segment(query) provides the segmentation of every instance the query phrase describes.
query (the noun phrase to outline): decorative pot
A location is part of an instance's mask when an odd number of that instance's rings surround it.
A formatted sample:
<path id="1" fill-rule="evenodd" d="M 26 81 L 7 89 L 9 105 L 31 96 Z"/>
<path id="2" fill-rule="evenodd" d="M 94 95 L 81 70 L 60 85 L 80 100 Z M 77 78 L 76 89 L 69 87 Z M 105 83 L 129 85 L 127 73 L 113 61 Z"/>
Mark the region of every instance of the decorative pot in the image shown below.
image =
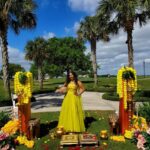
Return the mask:
<path id="1" fill-rule="evenodd" d="M 64 128 L 62 127 L 58 127 L 56 131 L 56 133 L 57 137 L 61 137 L 65 132 Z"/>
<path id="2" fill-rule="evenodd" d="M 108 139 L 108 135 L 107 130 L 102 130 L 100 133 L 100 138 L 103 139 Z"/>

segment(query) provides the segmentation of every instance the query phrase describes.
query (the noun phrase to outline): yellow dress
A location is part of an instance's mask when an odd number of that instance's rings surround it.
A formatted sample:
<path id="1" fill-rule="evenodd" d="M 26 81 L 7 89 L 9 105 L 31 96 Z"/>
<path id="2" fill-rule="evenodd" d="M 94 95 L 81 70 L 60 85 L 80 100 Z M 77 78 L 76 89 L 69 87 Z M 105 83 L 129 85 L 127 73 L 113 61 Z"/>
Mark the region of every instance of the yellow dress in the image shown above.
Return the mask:
<path id="1" fill-rule="evenodd" d="M 67 93 L 63 101 L 61 110 L 59 120 L 58 127 L 60 127 L 60 126 L 64 128 L 66 132 L 83 132 L 85 131 L 84 120 L 84 116 L 82 106 L 82 101 L 81 96 L 77 96 L 74 94 L 77 89 L 77 87 L 75 83 L 71 81 L 68 85 L 67 88 Z"/>

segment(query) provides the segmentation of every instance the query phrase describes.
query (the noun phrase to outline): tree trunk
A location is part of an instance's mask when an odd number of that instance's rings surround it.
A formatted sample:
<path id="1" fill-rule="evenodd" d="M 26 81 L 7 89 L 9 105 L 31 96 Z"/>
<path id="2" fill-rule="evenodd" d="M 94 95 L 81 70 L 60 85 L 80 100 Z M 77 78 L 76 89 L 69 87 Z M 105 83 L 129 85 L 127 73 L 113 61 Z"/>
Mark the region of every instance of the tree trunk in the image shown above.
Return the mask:
<path id="1" fill-rule="evenodd" d="M 96 40 L 92 39 L 94 40 L 91 40 L 91 49 L 92 63 L 93 68 L 94 80 L 94 86 L 96 87 L 98 83 L 97 74 L 97 68 L 96 55 Z"/>
<path id="2" fill-rule="evenodd" d="M 43 84 L 42 73 L 42 67 L 38 67 L 38 79 L 40 86 L 40 90 L 44 89 L 43 88 Z"/>
<path id="3" fill-rule="evenodd" d="M 133 39 L 132 34 L 134 22 L 133 20 L 128 20 L 126 23 L 125 30 L 126 28 L 127 34 L 127 42 L 126 42 L 128 45 L 128 66 L 133 68 L 134 66 L 134 52 L 132 40 Z"/>
<path id="4" fill-rule="evenodd" d="M 7 27 L 6 29 L 0 32 L 1 42 L 2 59 L 2 64 L 3 64 L 2 68 L 3 72 L 3 79 L 5 91 L 8 93 L 10 100 L 11 98 L 11 92 L 10 87 L 9 72 L 9 60 L 8 53 L 7 44 L 8 46 L 7 39 Z"/>

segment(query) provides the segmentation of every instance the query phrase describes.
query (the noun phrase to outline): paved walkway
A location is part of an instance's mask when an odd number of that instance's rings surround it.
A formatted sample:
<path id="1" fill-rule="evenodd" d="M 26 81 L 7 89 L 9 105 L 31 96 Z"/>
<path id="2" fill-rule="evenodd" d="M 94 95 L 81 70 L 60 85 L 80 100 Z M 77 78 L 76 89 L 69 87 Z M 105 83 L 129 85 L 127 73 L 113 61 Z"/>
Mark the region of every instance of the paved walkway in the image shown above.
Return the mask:
<path id="1" fill-rule="evenodd" d="M 35 96 L 37 101 L 33 103 L 32 102 L 31 108 L 32 106 L 32 112 L 41 112 L 56 111 L 60 111 L 64 95 L 60 95 L 53 93 L 50 94 L 43 94 L 37 95 Z M 118 102 L 112 102 L 102 99 L 102 93 L 94 92 L 84 92 L 82 96 L 83 109 L 86 110 L 114 110 L 118 111 Z"/>
<path id="2" fill-rule="evenodd" d="M 55 93 L 48 93 L 44 94 L 38 94 L 33 96 L 36 98 L 36 102 L 32 102 L 31 106 L 31 110 L 33 113 L 36 112 L 47 112 L 60 111 L 62 102 L 63 100 L 64 95 L 60 95 Z M 118 111 L 119 107 L 119 103 L 118 102 L 110 101 L 102 99 L 102 94 L 104 93 L 94 92 L 85 92 L 82 94 L 83 104 L 83 109 L 86 110 L 111 110 Z M 8 111 L 12 108 L 10 106 L 8 107 L 0 107 L 0 111 L 4 110 Z"/>

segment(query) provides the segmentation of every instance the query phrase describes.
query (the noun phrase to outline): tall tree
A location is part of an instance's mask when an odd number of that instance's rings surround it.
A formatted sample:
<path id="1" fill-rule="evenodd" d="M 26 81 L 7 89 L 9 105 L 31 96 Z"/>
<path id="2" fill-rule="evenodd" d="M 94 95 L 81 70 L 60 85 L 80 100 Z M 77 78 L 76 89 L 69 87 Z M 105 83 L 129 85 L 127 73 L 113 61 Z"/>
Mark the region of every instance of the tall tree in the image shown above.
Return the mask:
<path id="1" fill-rule="evenodd" d="M 90 43 L 91 48 L 92 64 L 93 67 L 94 81 L 96 87 L 98 82 L 97 75 L 97 69 L 96 52 L 96 44 L 98 40 L 109 41 L 109 37 L 108 36 L 107 31 L 104 27 L 104 26 L 100 28 L 99 29 L 99 25 L 98 18 L 95 16 L 89 17 L 91 16 L 86 16 L 84 20 L 80 22 L 80 26 L 77 32 L 78 36 L 78 39 L 81 40 L 89 41 Z M 105 24 L 104 21 L 103 23 Z"/>
<path id="2" fill-rule="evenodd" d="M 17 71 L 22 71 L 23 72 L 26 70 L 19 64 L 9 63 L 9 77 L 11 80 Z M 4 71 L 0 70 L 0 76 L 3 76 L 3 72 Z"/>
<path id="3" fill-rule="evenodd" d="M 25 69 L 19 64 L 10 63 L 9 66 L 9 78 L 12 79 L 16 72 L 19 71 L 23 71 L 24 73 Z"/>
<path id="4" fill-rule="evenodd" d="M 86 49 L 83 42 L 82 41 L 78 41 L 76 38 L 70 37 L 67 37 L 63 38 L 55 38 L 49 39 L 49 41 L 48 42 L 53 52 L 53 58 L 50 59 L 54 59 L 53 62 L 54 65 L 50 68 L 57 69 L 59 67 L 59 71 L 57 71 L 57 74 L 61 73 L 61 75 L 66 70 L 70 68 L 77 71 L 77 72 L 80 71 L 80 72 L 82 71 L 86 73 L 89 71 L 87 70 L 91 70 L 91 64 L 90 66 L 91 60 L 90 62 L 90 57 L 89 55 L 85 55 L 85 51 Z M 58 67 L 56 67 L 57 65 Z"/>
<path id="5" fill-rule="evenodd" d="M 37 80 L 38 78 L 38 70 L 37 66 L 33 63 L 32 62 L 30 69 L 31 74 L 32 72 L 33 78 L 33 79 Z"/>
<path id="6" fill-rule="evenodd" d="M 42 91 L 43 87 L 43 77 L 42 70 L 44 63 L 45 59 L 48 58 L 48 54 L 49 54 L 47 50 L 47 43 L 45 39 L 40 37 L 36 38 L 36 39 L 32 41 L 32 40 L 27 42 L 25 49 L 26 55 L 25 54 L 25 59 L 32 61 L 33 61 L 36 66 L 37 66 L 38 70 L 38 79 L 40 84 L 40 88 Z"/>
<path id="7" fill-rule="evenodd" d="M 111 25 L 112 21 L 115 24 L 117 24 L 118 29 L 122 27 L 127 34 L 127 38 L 126 43 L 128 47 L 128 63 L 130 67 L 134 67 L 134 55 L 133 42 L 133 38 L 132 36 L 135 22 L 137 22 L 138 21 L 140 25 L 141 26 L 146 23 L 149 12 L 147 8 L 145 7 L 150 7 L 148 4 L 147 6 L 149 0 L 102 0 L 99 4 L 99 6 L 97 10 L 97 15 L 100 19 L 103 16 L 108 16 L 106 17 L 110 20 L 108 21 Z"/>
<path id="8" fill-rule="evenodd" d="M 7 38 L 7 34 L 9 26 L 17 35 L 19 33 L 20 29 L 32 28 L 36 26 L 36 20 L 35 16 L 34 11 L 36 7 L 36 3 L 32 0 L 1 0 L 0 3 L 0 41 L 2 52 L 2 59 L 3 67 L 2 65 L 3 72 L 3 76 L 4 86 L 5 90 L 7 90 L 10 97 L 10 90 L 9 71 L 9 62 L 7 44 L 8 46 Z"/>
<path id="9" fill-rule="evenodd" d="M 44 61 L 42 66 L 42 70 L 43 78 L 45 74 L 49 74 L 50 77 L 54 77 L 63 76 L 65 71 L 69 68 L 70 69 L 72 69 L 81 74 L 86 74 L 91 73 L 91 65 L 90 56 L 88 53 L 86 56 L 85 51 L 85 47 L 83 42 L 82 41 L 78 41 L 77 39 L 72 37 L 58 38 L 54 37 L 56 38 L 52 38 L 47 41 L 47 56 Z M 34 62 L 31 67 L 30 70 L 35 78 L 37 77 L 37 65 L 36 67 Z M 42 55 L 38 56 L 41 57 L 41 56 Z"/>

